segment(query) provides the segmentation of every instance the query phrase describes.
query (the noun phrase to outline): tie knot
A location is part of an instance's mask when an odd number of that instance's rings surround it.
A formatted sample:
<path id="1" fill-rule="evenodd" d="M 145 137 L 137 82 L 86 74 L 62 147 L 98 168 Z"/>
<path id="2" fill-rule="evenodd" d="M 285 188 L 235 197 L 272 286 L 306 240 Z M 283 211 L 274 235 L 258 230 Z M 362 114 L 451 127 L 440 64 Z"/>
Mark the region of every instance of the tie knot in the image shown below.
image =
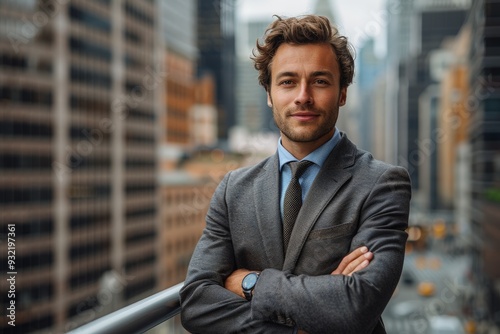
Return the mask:
<path id="1" fill-rule="evenodd" d="M 296 179 L 300 178 L 300 177 L 311 164 L 314 164 L 310 161 L 304 160 L 300 161 L 293 161 L 289 163 L 291 169 L 292 177 L 292 178 Z"/>

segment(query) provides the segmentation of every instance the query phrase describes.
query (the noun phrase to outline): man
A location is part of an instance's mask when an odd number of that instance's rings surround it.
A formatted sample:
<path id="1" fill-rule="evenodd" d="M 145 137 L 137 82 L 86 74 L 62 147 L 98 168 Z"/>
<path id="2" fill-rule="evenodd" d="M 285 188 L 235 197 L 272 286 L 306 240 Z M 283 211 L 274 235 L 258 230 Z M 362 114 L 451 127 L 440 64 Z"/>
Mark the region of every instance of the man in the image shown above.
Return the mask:
<path id="1" fill-rule="evenodd" d="M 260 82 L 267 91 L 268 102 L 281 135 L 277 153 L 254 166 L 233 171 L 226 175 L 216 190 L 207 215 L 206 227 L 192 257 L 184 287 L 181 291 L 182 321 L 185 328 L 194 333 L 385 333 L 381 316 L 398 282 L 403 264 L 410 196 L 410 182 L 406 170 L 373 159 L 369 153 L 359 150 L 335 127 L 339 109 L 346 101 L 348 85 L 353 81 L 354 62 L 346 38 L 338 34 L 325 17 L 310 15 L 296 18 L 277 18 L 268 29 L 262 44 L 258 44 L 253 58 Z M 308 161 L 299 167 L 295 161 Z M 298 191 L 303 195 L 288 195 Z"/>

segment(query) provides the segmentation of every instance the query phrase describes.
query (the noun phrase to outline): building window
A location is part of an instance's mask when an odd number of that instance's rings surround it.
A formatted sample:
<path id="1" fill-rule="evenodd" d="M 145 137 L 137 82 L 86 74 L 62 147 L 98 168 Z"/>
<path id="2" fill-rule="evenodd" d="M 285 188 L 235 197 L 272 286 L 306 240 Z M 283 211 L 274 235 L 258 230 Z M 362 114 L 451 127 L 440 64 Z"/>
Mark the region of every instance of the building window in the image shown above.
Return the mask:
<path id="1" fill-rule="evenodd" d="M 96 283 L 104 274 L 105 272 L 109 270 L 109 266 L 104 266 L 106 267 L 101 268 L 85 270 L 85 272 L 72 275 L 69 280 L 69 285 L 71 288 L 73 290 Z"/>
<path id="2" fill-rule="evenodd" d="M 104 213 L 88 214 L 83 214 L 72 216 L 70 220 L 70 227 L 72 231 L 85 228 L 89 228 L 97 226 L 101 227 L 105 226 L 109 226 L 110 219 L 110 215 L 109 211 Z"/>
<path id="3" fill-rule="evenodd" d="M 127 132 L 126 137 L 126 144 L 147 144 L 154 145 L 156 141 L 153 133 L 153 136 L 146 134 L 138 134 Z"/>
<path id="4" fill-rule="evenodd" d="M 132 18 L 151 27 L 153 27 L 154 23 L 153 19 L 148 15 L 147 15 L 142 11 L 133 5 L 128 2 L 125 5 L 125 11 L 128 16 Z"/>
<path id="5" fill-rule="evenodd" d="M 106 113 L 106 116 L 110 112 L 111 106 L 108 101 L 104 101 L 93 99 L 86 97 L 85 98 L 74 95 L 71 95 L 70 100 L 70 105 L 73 110 L 83 110 L 90 113 L 90 112 L 100 114 Z"/>
<path id="6" fill-rule="evenodd" d="M 129 169 L 143 169 L 147 168 L 150 169 L 154 169 L 156 165 L 156 161 L 154 160 L 146 160 L 140 159 L 142 160 L 137 159 L 127 158 L 125 164 L 126 168 Z"/>
<path id="7" fill-rule="evenodd" d="M 136 193 L 142 193 L 147 192 L 154 193 L 156 189 L 156 185 L 153 183 L 151 184 L 127 184 L 126 187 L 126 194 L 128 195 Z"/>
<path id="8" fill-rule="evenodd" d="M 31 304 L 38 303 L 51 300 L 53 297 L 53 287 L 52 283 L 47 283 L 33 286 L 25 288 L 19 291 L 19 299 L 20 303 L 23 308 L 28 308 Z"/>
<path id="9" fill-rule="evenodd" d="M 24 222 L 16 224 L 16 232 L 18 236 L 27 237 L 36 237 L 38 238 L 44 236 L 44 235 L 49 236 L 53 233 L 54 228 L 53 219 L 47 219 L 43 220 L 39 219 L 35 219 L 33 220 Z"/>
<path id="10" fill-rule="evenodd" d="M 69 253 L 71 260 L 81 259 L 108 253 L 109 251 L 109 240 L 104 240 L 96 242 L 92 243 L 88 243 L 83 245 L 72 246 Z"/>
<path id="11" fill-rule="evenodd" d="M 78 68 L 74 66 L 71 66 L 70 71 L 70 77 L 72 81 L 77 82 L 88 84 L 88 85 L 109 88 L 111 87 L 111 78 L 109 74 L 105 74 L 92 71 L 88 69 Z"/>
<path id="12" fill-rule="evenodd" d="M 16 170 L 33 169 L 38 169 L 36 170 L 45 169 L 50 169 L 52 162 L 52 156 L 50 155 L 45 156 L 35 155 L 16 154 L 4 153 L 0 153 L 0 169 Z"/>
<path id="13" fill-rule="evenodd" d="M 89 156 L 72 155 L 70 158 L 70 164 L 71 168 L 86 169 L 109 168 L 111 164 L 111 160 L 109 156 L 101 156 L 87 155 Z"/>
<path id="14" fill-rule="evenodd" d="M 50 125 L 31 123 L 24 122 L 18 121 L 11 121 L 5 120 L 0 122 L 0 136 L 5 137 L 31 137 L 52 138 L 52 128 Z"/>
<path id="15" fill-rule="evenodd" d="M 69 188 L 69 197 L 72 202 L 75 201 L 93 199 L 102 199 L 109 198 L 111 193 L 111 188 L 109 184 L 72 184 Z"/>
<path id="16" fill-rule="evenodd" d="M 53 199 L 53 188 L 35 187 L 30 188 L 4 188 L 0 189 L 0 204 L 30 204 L 28 203 L 38 204 L 51 202 Z"/>
<path id="17" fill-rule="evenodd" d="M 111 30 L 111 24 L 109 18 L 103 18 L 87 11 L 83 9 L 76 7 L 72 3 L 69 7 L 69 15 L 72 20 L 80 22 L 85 25 L 94 29 L 97 29 L 104 32 L 109 33 Z"/>
<path id="18" fill-rule="evenodd" d="M 0 67 L 5 68 L 13 68 L 26 69 L 27 67 L 27 62 L 26 57 L 21 56 L 4 54 L 0 54 Z"/>
<path id="19" fill-rule="evenodd" d="M 154 216 L 156 213 L 156 208 L 154 207 L 149 207 L 151 208 L 132 209 L 128 209 L 126 213 L 126 218 L 129 219 L 146 216 Z"/>
<path id="20" fill-rule="evenodd" d="M 86 140 L 97 143 L 95 145 L 105 142 L 109 142 L 110 137 L 110 133 L 101 131 L 100 130 L 82 126 L 74 125 L 70 127 L 69 134 L 71 139 L 75 141 L 80 140 Z"/>
<path id="21" fill-rule="evenodd" d="M 139 44 L 141 42 L 141 38 L 140 35 L 129 29 L 125 28 L 123 32 L 125 39 L 128 41 Z"/>
<path id="22" fill-rule="evenodd" d="M 136 232 L 130 235 L 127 235 L 126 240 L 127 247 L 138 243 L 150 243 L 154 241 L 156 234 L 157 233 L 153 230 L 149 231 L 146 231 Z"/>
<path id="23" fill-rule="evenodd" d="M 52 104 L 52 93 L 40 91 L 28 88 L 10 87 L 0 87 L 0 101 L 3 100 L 8 101 L 14 103 L 31 104 L 35 104 L 41 106 L 45 106 L 50 107 Z"/>
<path id="24" fill-rule="evenodd" d="M 153 267 L 155 264 L 156 259 L 156 255 L 153 253 L 154 254 L 150 254 L 143 258 L 139 258 L 127 261 L 125 264 L 125 270 L 128 274 L 129 273 L 139 268 L 144 267 Z"/>
<path id="25" fill-rule="evenodd" d="M 156 120 L 156 116 L 154 112 L 154 111 L 149 110 L 151 111 L 136 109 L 130 109 L 129 108 L 128 113 L 130 120 L 138 120 L 149 121 L 153 122 Z"/>
<path id="26" fill-rule="evenodd" d="M 103 46 L 88 40 L 85 40 L 74 37 L 70 37 L 69 44 L 71 52 L 73 53 L 87 56 L 102 60 L 107 62 L 111 62 L 112 54 L 110 48 Z"/>
<path id="27" fill-rule="evenodd" d="M 130 54 L 126 53 L 124 56 L 124 62 L 126 67 L 130 69 L 135 68 L 141 68 L 143 64 L 134 57 L 133 58 Z"/>
<path id="28" fill-rule="evenodd" d="M 17 256 L 16 261 L 16 270 L 26 272 L 37 270 L 46 267 L 50 267 L 53 263 L 54 258 L 52 251 L 44 251 L 40 250 L 32 254 Z M 0 261 L 0 267 L 3 272 L 8 272 L 7 267 L 7 261 Z"/>

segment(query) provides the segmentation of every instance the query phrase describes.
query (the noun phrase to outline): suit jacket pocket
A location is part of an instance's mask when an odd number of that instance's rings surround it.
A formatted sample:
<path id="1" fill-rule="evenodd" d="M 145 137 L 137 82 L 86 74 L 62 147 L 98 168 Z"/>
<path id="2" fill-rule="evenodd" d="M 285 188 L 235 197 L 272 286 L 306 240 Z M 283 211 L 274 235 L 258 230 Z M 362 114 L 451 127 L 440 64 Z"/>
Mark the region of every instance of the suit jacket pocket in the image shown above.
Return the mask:
<path id="1" fill-rule="evenodd" d="M 337 267 L 343 257 L 348 254 L 350 245 L 352 240 L 352 236 L 355 232 L 356 227 L 356 223 L 347 223 L 331 227 L 312 230 L 303 248 L 295 269 L 295 274 L 318 275 L 329 274 Z"/>
<path id="2" fill-rule="evenodd" d="M 312 230 L 309 234 L 308 240 L 312 240 L 331 239 L 344 237 L 353 233 L 356 226 L 354 223 L 350 222 L 326 228 Z"/>

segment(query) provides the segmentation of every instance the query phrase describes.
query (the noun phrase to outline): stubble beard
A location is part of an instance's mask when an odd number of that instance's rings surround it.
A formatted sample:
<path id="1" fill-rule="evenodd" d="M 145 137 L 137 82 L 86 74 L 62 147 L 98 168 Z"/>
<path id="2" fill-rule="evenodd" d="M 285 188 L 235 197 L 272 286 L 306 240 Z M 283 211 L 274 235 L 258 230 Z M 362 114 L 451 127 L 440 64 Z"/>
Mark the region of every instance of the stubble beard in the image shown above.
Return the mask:
<path id="1" fill-rule="evenodd" d="M 296 111 L 300 108 L 296 108 L 293 110 L 287 110 L 284 115 L 280 114 L 273 106 L 273 116 L 276 126 L 280 129 L 281 133 L 291 141 L 304 143 L 309 142 L 313 142 L 325 136 L 334 129 L 337 119 L 335 115 L 338 115 L 338 106 L 335 114 L 335 107 L 328 111 L 317 109 L 311 109 L 321 115 L 325 115 L 328 117 L 316 126 L 309 129 L 297 129 L 288 121 L 289 115 Z M 299 109 L 304 111 L 304 107 Z"/>

